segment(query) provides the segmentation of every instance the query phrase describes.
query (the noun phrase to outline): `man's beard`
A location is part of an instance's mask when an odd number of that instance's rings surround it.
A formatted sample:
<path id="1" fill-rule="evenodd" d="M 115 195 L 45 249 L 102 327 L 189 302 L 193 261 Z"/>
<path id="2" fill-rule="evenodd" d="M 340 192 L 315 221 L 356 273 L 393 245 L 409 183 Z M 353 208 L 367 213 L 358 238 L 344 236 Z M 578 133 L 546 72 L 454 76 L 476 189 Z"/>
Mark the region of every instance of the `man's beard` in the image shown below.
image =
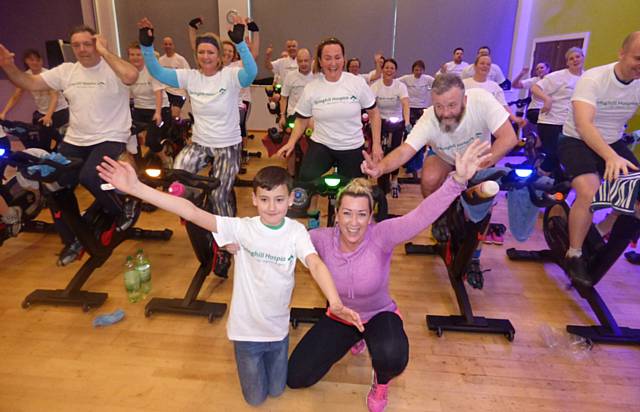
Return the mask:
<path id="1" fill-rule="evenodd" d="M 444 118 L 439 116 L 434 110 L 434 112 L 439 124 L 441 131 L 446 133 L 450 133 L 454 131 L 459 125 L 461 121 L 464 116 L 466 110 L 466 106 L 467 105 L 463 104 L 459 114 L 455 116 L 447 117 L 447 120 L 454 119 L 455 123 L 451 125 L 447 124 L 443 124 Z"/>

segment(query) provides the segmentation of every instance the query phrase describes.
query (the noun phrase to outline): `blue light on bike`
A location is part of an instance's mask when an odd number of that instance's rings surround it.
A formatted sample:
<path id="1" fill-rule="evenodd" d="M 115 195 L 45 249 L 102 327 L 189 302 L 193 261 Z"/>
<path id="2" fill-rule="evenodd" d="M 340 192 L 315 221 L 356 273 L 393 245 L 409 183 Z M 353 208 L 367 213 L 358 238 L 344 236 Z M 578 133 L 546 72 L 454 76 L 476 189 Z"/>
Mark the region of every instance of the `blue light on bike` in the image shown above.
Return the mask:
<path id="1" fill-rule="evenodd" d="M 533 172 L 533 170 L 531 169 L 515 169 L 515 172 L 518 177 L 522 178 L 526 178 L 530 176 Z"/>
<path id="2" fill-rule="evenodd" d="M 4 156 L 7 151 L 3 148 L 0 148 L 0 157 Z"/>

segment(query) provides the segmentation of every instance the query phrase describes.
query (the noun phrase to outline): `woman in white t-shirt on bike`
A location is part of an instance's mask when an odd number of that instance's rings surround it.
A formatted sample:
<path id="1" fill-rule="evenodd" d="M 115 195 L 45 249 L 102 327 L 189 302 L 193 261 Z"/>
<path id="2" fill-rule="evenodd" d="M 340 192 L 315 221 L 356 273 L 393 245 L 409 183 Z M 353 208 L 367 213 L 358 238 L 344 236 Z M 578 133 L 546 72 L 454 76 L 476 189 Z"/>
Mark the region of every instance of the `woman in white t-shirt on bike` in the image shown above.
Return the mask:
<path id="1" fill-rule="evenodd" d="M 294 128 L 288 141 L 278 152 L 279 156 L 288 157 L 293 153 L 297 141 L 308 126 L 312 116 L 314 120 L 314 131 L 309 140 L 309 147 L 302 162 L 298 179 L 305 182 L 313 181 L 329 170 L 332 166 L 337 165 L 339 174 L 349 179 L 362 176 L 360 165 L 363 160 L 364 138 L 362 130 L 361 110 L 366 110 L 371 121 L 373 138 L 372 155 L 377 160 L 381 160 L 383 156 L 380 138 L 380 117 L 374 94 L 362 78 L 343 71 L 345 66 L 345 52 L 343 44 L 337 38 L 330 38 L 321 42 L 317 49 L 315 64 L 319 65 L 322 75 L 306 85 L 296 107 L 296 119 Z"/>
<path id="2" fill-rule="evenodd" d="M 390 58 L 384 61 L 382 68 L 382 78 L 371 85 L 371 88 L 374 93 L 376 98 L 376 102 L 382 121 L 382 135 L 386 139 L 391 136 L 390 141 L 385 140 L 383 147 L 386 155 L 402 143 L 405 133 L 409 133 L 411 129 L 409 103 L 409 97 L 406 85 L 397 79 L 395 79 L 397 68 L 397 63 L 394 59 Z M 398 182 L 398 169 L 397 169 L 391 173 L 390 186 L 385 182 L 382 186 L 385 193 L 391 192 L 393 198 L 398 198 L 400 189 Z"/>

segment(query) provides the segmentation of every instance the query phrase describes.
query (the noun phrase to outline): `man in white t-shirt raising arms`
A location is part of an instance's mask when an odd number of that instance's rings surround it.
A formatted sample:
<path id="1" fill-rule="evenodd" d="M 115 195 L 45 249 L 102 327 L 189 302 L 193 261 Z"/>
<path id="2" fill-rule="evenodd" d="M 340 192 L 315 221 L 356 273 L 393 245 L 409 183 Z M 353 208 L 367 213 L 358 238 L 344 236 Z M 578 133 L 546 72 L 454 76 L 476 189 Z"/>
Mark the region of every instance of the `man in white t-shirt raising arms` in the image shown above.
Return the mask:
<path id="1" fill-rule="evenodd" d="M 464 49 L 460 47 L 456 47 L 453 52 L 453 60 L 443 64 L 440 69 L 436 74 L 436 76 L 440 74 L 447 73 L 452 73 L 461 76 L 462 72 L 469 64 L 463 60 L 464 53 Z"/>
<path id="2" fill-rule="evenodd" d="M 63 141 L 58 150 L 63 156 L 83 159 L 84 163 L 82 167 L 65 174 L 58 180 L 61 185 L 73 188 L 79 183 L 89 190 L 107 213 L 117 217 L 116 224 L 121 231 L 125 229 L 133 222 L 124 214 L 120 199 L 111 191 L 103 191 L 100 187 L 102 181 L 97 174 L 96 167 L 102 160 L 103 156 L 117 158 L 124 150 L 130 136 L 131 120 L 129 105 L 129 90 L 127 86 L 135 83 L 139 73 L 133 65 L 121 59 L 109 51 L 105 40 L 91 28 L 86 26 L 79 26 L 71 30 L 71 46 L 77 61 L 76 63 L 64 63 L 50 70 L 37 75 L 30 75 L 18 69 L 14 63 L 13 54 L 0 44 L 0 66 L 5 72 L 10 81 L 20 88 L 31 91 L 46 90 L 60 90 L 69 103 L 70 119 L 69 126 Z M 75 259 L 83 248 L 65 224 L 56 224 L 66 246 L 57 262 L 61 265 L 66 265 Z"/>
<path id="3" fill-rule="evenodd" d="M 271 60 L 273 51 L 273 47 L 271 45 L 266 49 L 264 67 L 268 70 L 272 71 L 274 75 L 274 84 L 282 84 L 285 78 L 288 73 L 297 70 L 297 63 L 296 59 L 298 51 L 298 42 L 293 39 L 286 40 L 286 48 L 287 56 L 279 58 L 275 60 Z"/>
<path id="4" fill-rule="evenodd" d="M 408 161 L 419 150 L 428 144 L 436 154 L 426 158 L 421 179 L 421 188 L 424 198 L 440 187 L 446 178 L 454 169 L 456 152 L 464 151 L 475 139 L 491 142 L 491 135 L 496 136 L 491 148 L 492 157 L 484 167 L 493 165 L 508 153 L 517 143 L 517 138 L 506 111 L 490 93 L 482 89 L 465 90 L 462 80 L 454 73 L 445 73 L 436 77 L 431 89 L 433 105 L 425 110 L 407 138 L 407 140 L 378 163 L 374 163 L 369 156 L 365 154 L 365 160 L 362 164 L 362 171 L 372 177 L 376 178 L 381 175 L 393 171 Z"/>
<path id="5" fill-rule="evenodd" d="M 582 255 L 582 246 L 592 221 L 591 203 L 601 184 L 601 178 L 611 181 L 638 169 L 638 160 L 621 138 L 627 121 L 634 115 L 640 105 L 640 30 L 627 36 L 622 45 L 617 62 L 591 69 L 585 72 L 576 84 L 569 109 L 569 115 L 564 124 L 558 147 L 558 157 L 576 192 L 576 198 L 569 213 L 569 248 L 566 255 L 566 270 L 573 282 L 583 286 L 590 286 L 595 282 L 588 270 L 586 261 Z M 619 236 L 629 236 L 629 232 L 637 231 L 638 219 L 623 214 L 613 228 L 611 238 Z"/>
<path id="6" fill-rule="evenodd" d="M 165 37 L 163 40 L 163 47 L 165 54 L 158 59 L 161 65 L 164 67 L 175 69 L 190 69 L 190 66 L 186 59 L 175 51 L 175 46 L 172 37 Z M 180 112 L 186 100 L 187 92 L 183 89 L 167 87 L 166 91 L 171 107 L 171 114 L 174 119 L 180 118 Z"/>

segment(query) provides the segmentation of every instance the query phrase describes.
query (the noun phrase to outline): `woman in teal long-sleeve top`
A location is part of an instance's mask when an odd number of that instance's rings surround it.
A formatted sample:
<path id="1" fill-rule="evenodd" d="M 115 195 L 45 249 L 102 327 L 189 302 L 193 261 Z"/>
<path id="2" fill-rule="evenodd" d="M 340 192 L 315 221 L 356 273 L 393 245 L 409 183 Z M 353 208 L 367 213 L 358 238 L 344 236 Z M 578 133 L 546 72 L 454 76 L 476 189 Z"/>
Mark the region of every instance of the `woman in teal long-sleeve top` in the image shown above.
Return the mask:
<path id="1" fill-rule="evenodd" d="M 175 159 L 173 167 L 196 173 L 212 161 L 211 174 L 219 179 L 222 184 L 211 194 L 212 208 L 211 212 L 224 216 L 234 216 L 232 196 L 233 185 L 240 165 L 242 140 L 239 126 L 238 97 L 241 88 L 249 86 L 257 75 L 257 67 L 255 61 L 243 39 L 245 25 L 239 19 L 228 33 L 242 59 L 243 67 L 233 67 L 223 68 L 221 58 L 221 42 L 214 33 L 206 33 L 196 38 L 196 58 L 200 69 L 172 69 L 162 67 L 155 56 L 153 48 L 153 27 L 150 21 L 146 18 L 139 21 L 141 45 L 146 67 L 151 75 L 158 80 L 172 87 L 186 89 L 190 98 L 194 121 L 192 137 L 192 143 L 186 146 Z"/>

